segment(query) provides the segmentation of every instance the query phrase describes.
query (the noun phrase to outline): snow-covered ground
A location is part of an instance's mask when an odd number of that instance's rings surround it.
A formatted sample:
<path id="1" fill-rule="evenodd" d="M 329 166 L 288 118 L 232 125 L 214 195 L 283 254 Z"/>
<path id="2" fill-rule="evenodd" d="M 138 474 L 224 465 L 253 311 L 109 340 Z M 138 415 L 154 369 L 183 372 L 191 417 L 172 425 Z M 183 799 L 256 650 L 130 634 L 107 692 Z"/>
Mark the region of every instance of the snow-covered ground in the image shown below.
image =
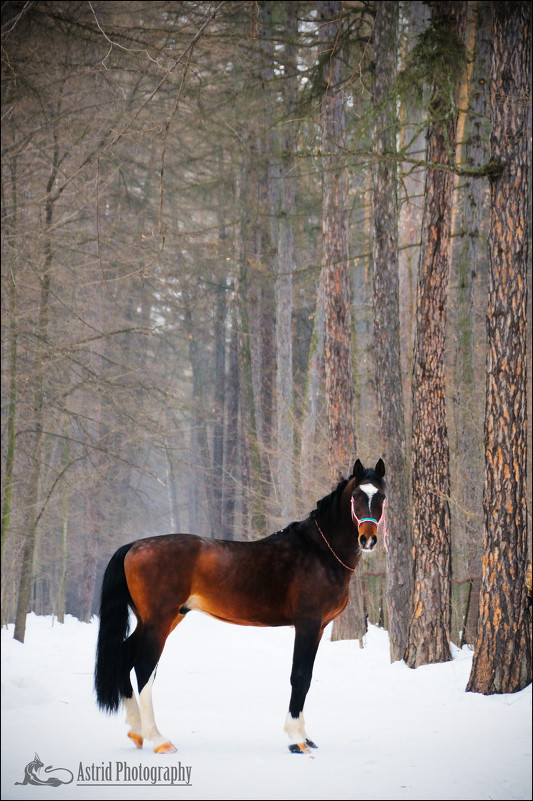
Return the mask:
<path id="1" fill-rule="evenodd" d="M 305 712 L 308 733 L 320 747 L 309 756 L 290 754 L 282 728 L 288 705 L 293 629 L 244 628 L 218 622 L 192 612 L 170 637 L 162 657 L 154 687 L 154 705 L 159 728 L 179 749 L 175 755 L 155 755 L 148 747 L 138 752 L 127 737 L 122 715 L 108 717 L 97 709 L 93 691 L 93 665 L 98 623 L 84 624 L 69 616 L 64 625 L 29 614 L 25 645 L 12 640 L 13 627 L 2 632 L 2 799 L 384 799 L 532 799 L 532 686 L 517 694 L 487 697 L 465 692 L 473 652 L 455 649 L 453 662 L 411 670 L 402 663 L 390 664 L 387 632 L 371 626 L 363 650 L 356 641 L 331 642 L 327 635 L 320 646 Z M 73 781 L 58 786 L 23 784 L 25 769 L 38 755 L 44 767 L 28 769 L 33 776 Z"/>

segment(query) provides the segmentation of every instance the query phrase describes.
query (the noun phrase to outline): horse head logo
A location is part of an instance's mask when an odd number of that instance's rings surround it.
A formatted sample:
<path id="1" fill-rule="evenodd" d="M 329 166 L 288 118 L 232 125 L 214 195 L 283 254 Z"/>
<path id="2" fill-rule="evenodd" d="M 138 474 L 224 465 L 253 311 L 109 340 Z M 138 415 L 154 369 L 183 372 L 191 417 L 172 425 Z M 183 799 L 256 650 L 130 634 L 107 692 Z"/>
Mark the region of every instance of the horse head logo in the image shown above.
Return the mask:
<path id="1" fill-rule="evenodd" d="M 63 784 L 70 784 L 73 780 L 73 775 L 71 771 L 65 768 L 55 768 L 52 766 L 45 767 L 39 756 L 36 753 L 33 760 L 27 764 L 24 770 L 24 780 L 21 782 L 15 782 L 15 785 L 25 785 L 29 784 L 42 786 L 45 785 L 57 787 Z M 44 780 L 38 775 L 43 767 L 45 773 L 62 771 L 65 774 L 69 774 L 71 778 L 60 778 L 56 776 L 50 776 Z"/>

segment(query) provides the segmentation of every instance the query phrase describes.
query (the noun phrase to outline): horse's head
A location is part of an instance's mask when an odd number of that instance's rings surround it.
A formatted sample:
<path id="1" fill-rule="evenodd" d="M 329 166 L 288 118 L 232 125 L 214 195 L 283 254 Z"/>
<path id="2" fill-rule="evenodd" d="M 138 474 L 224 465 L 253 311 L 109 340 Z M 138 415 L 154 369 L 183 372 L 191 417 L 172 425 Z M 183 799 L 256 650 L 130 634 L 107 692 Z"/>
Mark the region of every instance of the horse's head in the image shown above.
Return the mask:
<path id="1" fill-rule="evenodd" d="M 354 464 L 353 473 L 355 481 L 351 495 L 351 511 L 352 519 L 358 530 L 358 541 L 362 552 L 371 552 L 377 543 L 378 526 L 383 517 L 386 499 L 384 478 L 385 468 L 382 458 L 378 461 L 374 469 L 364 467 L 358 458 Z M 384 544 L 387 549 L 386 538 Z"/>

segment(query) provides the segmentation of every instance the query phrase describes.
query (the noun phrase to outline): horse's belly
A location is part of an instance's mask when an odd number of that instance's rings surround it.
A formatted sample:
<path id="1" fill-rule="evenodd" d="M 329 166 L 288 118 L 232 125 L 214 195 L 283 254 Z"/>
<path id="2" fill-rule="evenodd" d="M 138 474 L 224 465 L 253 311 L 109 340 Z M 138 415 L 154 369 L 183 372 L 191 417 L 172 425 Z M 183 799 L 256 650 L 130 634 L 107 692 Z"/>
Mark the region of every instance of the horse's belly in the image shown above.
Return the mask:
<path id="1" fill-rule="evenodd" d="M 196 610 L 222 621 L 240 625 L 271 626 L 290 625 L 292 622 L 289 616 L 277 604 L 275 608 L 263 605 L 259 606 L 249 600 L 224 598 L 194 594 L 187 601 L 185 605 L 188 610 Z"/>

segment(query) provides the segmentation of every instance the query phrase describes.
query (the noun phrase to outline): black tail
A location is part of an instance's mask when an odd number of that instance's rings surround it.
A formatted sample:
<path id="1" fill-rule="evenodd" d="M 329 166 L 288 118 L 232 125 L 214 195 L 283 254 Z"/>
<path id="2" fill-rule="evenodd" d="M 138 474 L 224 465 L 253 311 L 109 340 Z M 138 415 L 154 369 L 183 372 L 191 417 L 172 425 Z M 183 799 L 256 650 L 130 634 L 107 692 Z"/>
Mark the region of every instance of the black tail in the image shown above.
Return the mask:
<path id="1" fill-rule="evenodd" d="M 106 569 L 102 585 L 100 611 L 100 621 L 97 645 L 95 672 L 95 689 L 99 707 L 109 712 L 118 711 L 122 696 L 131 696 L 132 692 L 130 678 L 131 663 L 128 657 L 129 651 L 125 644 L 129 629 L 129 605 L 131 601 L 124 569 L 124 559 L 133 542 L 118 549 L 112 557 Z"/>

